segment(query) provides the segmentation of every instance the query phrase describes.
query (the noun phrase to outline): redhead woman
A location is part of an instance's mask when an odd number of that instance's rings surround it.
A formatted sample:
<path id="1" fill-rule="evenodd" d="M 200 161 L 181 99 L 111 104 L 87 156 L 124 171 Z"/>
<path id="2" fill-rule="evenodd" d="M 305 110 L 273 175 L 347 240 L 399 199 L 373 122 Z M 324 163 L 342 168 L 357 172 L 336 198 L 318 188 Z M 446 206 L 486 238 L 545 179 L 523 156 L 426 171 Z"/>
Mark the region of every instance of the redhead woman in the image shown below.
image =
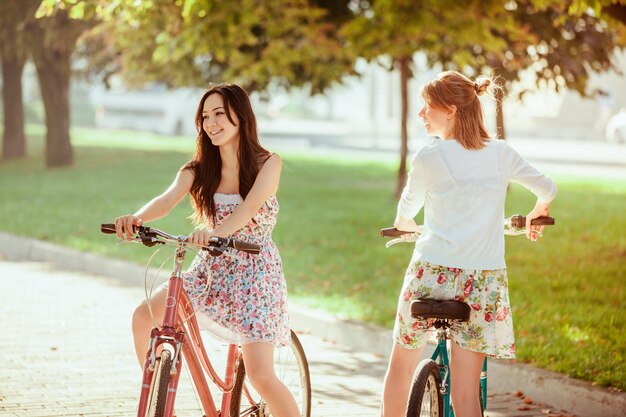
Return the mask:
<path id="1" fill-rule="evenodd" d="M 394 329 L 394 344 L 383 388 L 382 417 L 404 417 L 412 377 L 427 339 L 427 322 L 410 317 L 410 302 L 414 299 L 426 298 L 463 301 L 471 306 L 469 322 L 455 324 L 452 328 L 451 358 L 452 400 L 456 417 L 479 417 L 481 413 L 479 401 L 479 379 L 483 361 L 486 355 L 499 358 L 515 358 L 515 346 L 504 251 L 503 219 L 506 191 L 510 181 L 519 182 L 538 197 L 535 206 L 527 216 L 527 237 L 535 242 L 542 227 L 530 226 L 530 221 L 540 216 L 547 216 L 557 192 L 555 183 L 530 165 L 504 141 L 491 139 L 485 127 L 479 95 L 496 87 L 491 77 L 482 77 L 475 81 L 457 72 L 449 71 L 441 73 L 423 87 L 422 94 L 425 104 L 419 113 L 428 134 L 436 138 L 414 156 L 406 185 L 399 202 L 394 227 L 409 232 L 418 230 L 414 218 L 424 208 L 424 228 L 406 272 L 399 299 Z"/>

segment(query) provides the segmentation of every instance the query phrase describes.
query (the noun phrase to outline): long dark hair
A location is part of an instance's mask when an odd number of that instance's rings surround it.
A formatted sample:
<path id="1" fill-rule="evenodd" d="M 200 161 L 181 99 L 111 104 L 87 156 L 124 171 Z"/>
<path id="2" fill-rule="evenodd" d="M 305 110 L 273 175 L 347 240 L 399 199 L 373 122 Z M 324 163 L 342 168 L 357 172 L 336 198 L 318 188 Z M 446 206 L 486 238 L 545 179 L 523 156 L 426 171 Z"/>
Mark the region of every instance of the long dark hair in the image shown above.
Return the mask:
<path id="1" fill-rule="evenodd" d="M 199 223 L 210 219 L 215 226 L 216 212 L 214 197 L 221 180 L 221 174 L 222 164 L 219 147 L 214 145 L 203 128 L 203 110 L 206 99 L 213 94 L 219 94 L 223 97 L 225 113 L 231 123 L 236 124 L 230 112 L 234 112 L 239 123 L 239 149 L 238 153 L 239 169 L 239 194 L 245 199 L 253 185 L 262 164 L 268 159 L 271 153 L 260 145 L 258 137 L 256 120 L 247 92 L 235 84 L 223 83 L 213 85 L 204 93 L 199 103 L 195 117 L 196 128 L 198 132 L 196 150 L 192 160 L 182 169 L 190 169 L 195 176 L 190 190 L 194 212 L 193 219 Z"/>

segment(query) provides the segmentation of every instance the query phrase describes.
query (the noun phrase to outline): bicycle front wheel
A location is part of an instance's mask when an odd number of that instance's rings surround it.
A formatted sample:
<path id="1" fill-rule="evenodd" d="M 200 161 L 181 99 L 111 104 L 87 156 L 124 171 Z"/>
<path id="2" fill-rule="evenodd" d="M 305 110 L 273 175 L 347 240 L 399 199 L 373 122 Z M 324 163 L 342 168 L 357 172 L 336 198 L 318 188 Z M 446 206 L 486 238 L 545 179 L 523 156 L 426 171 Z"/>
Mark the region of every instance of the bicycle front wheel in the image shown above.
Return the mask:
<path id="1" fill-rule="evenodd" d="M 410 393 L 407 409 L 407 417 L 443 417 L 443 399 L 440 391 L 441 381 L 441 376 L 438 364 L 430 359 L 425 359 L 419 365 L 415 374 Z"/>
<path id="2" fill-rule="evenodd" d="M 310 417 L 311 403 L 311 388 L 308 362 L 301 344 L 296 334 L 292 331 L 290 345 L 282 348 L 276 348 L 274 355 L 274 367 L 276 375 L 292 394 L 295 399 L 302 417 Z M 272 415 L 264 399 L 255 391 L 245 373 L 245 364 L 241 362 L 237 373 L 235 385 L 232 392 L 230 417 L 267 417 Z"/>
<path id="3" fill-rule="evenodd" d="M 170 374 L 172 362 L 171 352 L 165 349 L 164 349 L 157 361 L 153 375 L 150 390 L 150 394 L 148 402 L 148 410 L 146 416 L 149 417 L 164 417 L 165 407 L 168 391 L 168 386 L 170 379 Z"/>

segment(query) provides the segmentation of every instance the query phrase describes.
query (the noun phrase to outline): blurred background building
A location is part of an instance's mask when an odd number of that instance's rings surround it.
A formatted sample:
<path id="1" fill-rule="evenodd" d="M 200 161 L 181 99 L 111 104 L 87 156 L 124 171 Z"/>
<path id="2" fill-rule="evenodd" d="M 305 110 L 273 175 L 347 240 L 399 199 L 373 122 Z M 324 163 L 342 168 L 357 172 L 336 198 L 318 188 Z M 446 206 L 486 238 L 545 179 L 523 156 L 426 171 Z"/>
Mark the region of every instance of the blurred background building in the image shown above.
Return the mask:
<path id="1" fill-rule="evenodd" d="M 293 89 L 289 92 L 273 87 L 262 98 L 258 93 L 252 96 L 261 134 L 311 140 L 331 140 L 338 138 L 360 141 L 360 146 L 379 147 L 397 147 L 399 143 L 400 115 L 401 108 L 398 73 L 360 60 L 356 69 L 364 76 L 348 78 L 343 84 L 329 89 L 326 94 L 310 97 L 305 90 Z M 511 137 L 571 139 L 597 141 L 614 141 L 626 143 L 626 77 L 616 73 L 592 75 L 589 82 L 590 90 L 596 97 L 584 98 L 572 91 L 555 92 L 546 88 L 537 88 L 530 72 L 515 88 L 504 102 L 504 114 L 507 136 Z M 195 137 L 194 115 L 203 89 L 186 88 L 168 89 L 162 85 L 154 85 L 138 90 L 127 90 L 119 79 L 114 79 L 110 89 L 73 78 L 71 90 L 71 116 L 73 126 L 93 126 L 109 129 L 125 129 L 154 132 L 159 134 Z M 420 86 L 439 71 L 427 69 L 417 55 L 415 61 L 417 65 L 414 78 L 410 82 L 410 97 L 409 140 L 426 135 L 417 115 L 422 104 L 419 94 Z M 43 123 L 45 117 L 34 67 L 29 63 L 23 73 L 26 122 Z M 488 125 L 495 132 L 495 110 L 493 100 L 486 97 L 483 101 Z M 626 52 L 618 56 L 620 67 L 626 69 Z M 523 89 L 528 90 L 521 101 L 516 94 Z"/>

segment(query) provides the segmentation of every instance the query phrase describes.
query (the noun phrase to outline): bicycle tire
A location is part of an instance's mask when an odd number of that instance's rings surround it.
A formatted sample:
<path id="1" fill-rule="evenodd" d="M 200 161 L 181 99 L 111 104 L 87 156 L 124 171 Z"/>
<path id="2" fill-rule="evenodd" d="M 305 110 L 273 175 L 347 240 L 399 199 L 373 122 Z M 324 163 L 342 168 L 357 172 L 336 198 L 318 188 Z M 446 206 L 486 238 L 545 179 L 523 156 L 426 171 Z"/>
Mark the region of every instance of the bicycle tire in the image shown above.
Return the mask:
<path id="1" fill-rule="evenodd" d="M 443 398 L 440 390 L 441 384 L 441 376 L 438 363 L 430 359 L 424 359 L 417 367 L 412 384 L 407 407 L 407 417 L 443 417 Z"/>
<path id="2" fill-rule="evenodd" d="M 277 376 L 294 396 L 302 417 L 310 417 L 311 407 L 311 387 L 308 363 L 304 350 L 296 334 L 291 330 L 291 342 L 289 346 L 275 349 L 274 360 L 274 366 Z M 244 363 L 240 362 L 237 373 L 235 385 L 232 392 L 230 407 L 230 417 L 268 417 L 272 415 L 262 397 L 255 392 L 246 376 Z M 252 399 L 248 398 L 244 391 L 244 383 Z"/>
<path id="3" fill-rule="evenodd" d="M 150 390 L 147 413 L 146 417 L 163 417 L 165 412 L 165 407 L 167 398 L 171 367 L 172 363 L 171 352 L 164 349 L 157 361 L 152 380 Z"/>

